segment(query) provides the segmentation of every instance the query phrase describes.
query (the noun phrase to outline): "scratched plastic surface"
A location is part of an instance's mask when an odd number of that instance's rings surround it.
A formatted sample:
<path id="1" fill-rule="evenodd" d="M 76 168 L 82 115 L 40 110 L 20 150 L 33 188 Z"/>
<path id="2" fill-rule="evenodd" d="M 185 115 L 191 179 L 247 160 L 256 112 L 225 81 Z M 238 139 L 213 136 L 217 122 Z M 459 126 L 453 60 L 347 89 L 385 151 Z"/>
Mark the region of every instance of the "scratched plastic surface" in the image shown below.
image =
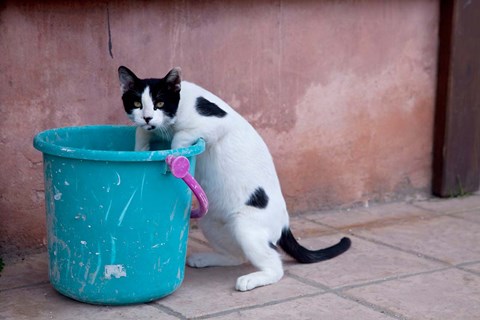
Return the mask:
<path id="1" fill-rule="evenodd" d="M 135 128 L 124 126 L 89 126 L 54 129 L 42 132 L 34 138 L 34 147 L 43 152 L 44 160 L 45 191 L 50 281 L 56 290 L 67 296 L 80 301 L 96 304 L 127 304 L 147 302 L 161 298 L 175 291 L 183 281 L 190 216 L 191 192 L 186 184 L 166 170 L 165 157 L 171 154 L 186 156 L 191 163 L 190 174 L 194 174 L 195 156 L 203 152 L 205 146 L 202 140 L 191 147 L 177 150 L 168 150 L 168 142 L 161 142 L 155 147 L 166 150 L 139 152 L 132 152 L 134 145 Z"/>

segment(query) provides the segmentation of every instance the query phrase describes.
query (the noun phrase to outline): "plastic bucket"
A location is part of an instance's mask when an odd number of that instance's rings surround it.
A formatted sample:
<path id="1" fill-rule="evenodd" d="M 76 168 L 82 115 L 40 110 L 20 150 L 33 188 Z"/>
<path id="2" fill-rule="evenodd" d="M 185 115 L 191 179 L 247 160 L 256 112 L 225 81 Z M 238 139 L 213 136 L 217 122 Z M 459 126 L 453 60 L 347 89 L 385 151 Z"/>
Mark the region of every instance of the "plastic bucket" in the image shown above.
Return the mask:
<path id="1" fill-rule="evenodd" d="M 178 288 L 183 280 L 189 227 L 191 192 L 186 183 L 171 174 L 165 160 L 170 154 L 185 156 L 191 163 L 189 174 L 194 174 L 195 156 L 203 152 L 205 147 L 203 140 L 186 149 L 168 150 L 170 144 L 165 141 L 156 146 L 157 151 L 133 152 L 135 140 L 135 128 L 127 126 L 88 126 L 52 129 L 40 133 L 34 137 L 34 147 L 43 152 L 50 281 L 54 288 L 61 293 L 76 300 L 97 304 L 126 304 L 148 302 L 170 294 Z"/>

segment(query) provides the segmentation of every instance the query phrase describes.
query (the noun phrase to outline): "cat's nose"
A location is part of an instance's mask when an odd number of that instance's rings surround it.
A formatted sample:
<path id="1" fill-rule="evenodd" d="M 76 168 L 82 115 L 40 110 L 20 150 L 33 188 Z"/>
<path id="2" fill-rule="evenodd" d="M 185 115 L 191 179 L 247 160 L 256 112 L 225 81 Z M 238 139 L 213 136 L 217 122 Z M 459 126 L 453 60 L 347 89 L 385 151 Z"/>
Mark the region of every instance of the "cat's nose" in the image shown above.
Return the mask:
<path id="1" fill-rule="evenodd" d="M 145 122 L 148 124 L 150 120 L 151 122 L 152 118 L 152 117 L 144 117 Z"/>

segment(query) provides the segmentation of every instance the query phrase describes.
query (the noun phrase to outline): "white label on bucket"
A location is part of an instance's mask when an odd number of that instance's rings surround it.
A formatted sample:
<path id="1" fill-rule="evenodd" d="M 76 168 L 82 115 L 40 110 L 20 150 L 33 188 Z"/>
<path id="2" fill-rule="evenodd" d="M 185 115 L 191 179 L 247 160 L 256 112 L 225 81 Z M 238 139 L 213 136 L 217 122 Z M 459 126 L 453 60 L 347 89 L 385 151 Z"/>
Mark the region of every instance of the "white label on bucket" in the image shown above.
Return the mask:
<path id="1" fill-rule="evenodd" d="M 110 279 L 113 277 L 117 278 L 125 277 L 127 276 L 126 271 L 123 265 L 105 265 L 104 275 L 106 279 Z"/>

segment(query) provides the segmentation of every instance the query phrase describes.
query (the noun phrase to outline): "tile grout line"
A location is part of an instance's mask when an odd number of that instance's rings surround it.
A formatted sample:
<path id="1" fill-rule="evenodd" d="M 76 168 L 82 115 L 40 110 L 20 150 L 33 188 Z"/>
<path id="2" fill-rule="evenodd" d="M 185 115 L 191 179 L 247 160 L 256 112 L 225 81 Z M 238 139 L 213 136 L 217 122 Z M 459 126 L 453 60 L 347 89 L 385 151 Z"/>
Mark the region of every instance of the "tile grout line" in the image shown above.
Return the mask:
<path id="1" fill-rule="evenodd" d="M 315 288 L 320 289 L 326 292 L 330 292 L 330 291 L 334 290 L 334 289 L 327 286 L 318 282 L 304 278 L 305 277 L 298 276 L 292 273 L 288 270 L 285 271 L 285 276 L 287 276 L 295 280 L 304 284 Z"/>
<path id="2" fill-rule="evenodd" d="M 377 305 L 369 302 L 363 299 L 357 298 L 348 294 L 344 292 L 340 292 L 336 293 L 333 293 L 340 297 L 344 299 L 349 301 L 354 302 L 363 306 L 378 313 L 388 316 L 394 319 L 401 320 L 405 320 L 408 318 L 407 317 L 401 314 L 386 308 Z"/>
<path id="3" fill-rule="evenodd" d="M 292 274 L 287 270 L 285 275 L 309 286 L 323 290 L 321 292 L 272 301 L 259 305 L 235 308 L 193 318 L 196 319 L 208 319 L 230 314 L 235 312 L 251 310 L 279 304 L 304 298 L 318 296 L 329 293 L 336 295 L 341 298 L 357 303 L 366 307 L 371 310 L 399 320 L 407 319 L 405 316 L 393 311 L 371 303 L 362 299 L 357 298 L 346 293 L 346 290 L 378 284 L 394 280 L 403 279 L 424 274 L 429 274 L 451 269 L 457 269 L 479 275 L 477 272 L 462 268 L 465 266 L 477 263 L 478 261 L 466 262 L 456 265 L 452 265 L 440 259 L 418 252 L 401 248 L 387 243 L 359 235 L 354 232 L 347 233 L 333 226 L 309 219 L 303 215 L 298 215 L 298 217 L 305 220 L 327 228 L 337 233 L 350 235 L 369 242 L 380 245 L 428 260 L 442 264 L 444 267 L 426 271 L 405 274 L 353 285 L 348 285 L 336 288 L 331 288 L 327 286 Z M 468 219 L 457 217 L 452 215 L 475 210 L 476 208 L 455 212 L 451 212 L 439 214 L 434 210 L 418 206 L 414 203 L 410 203 L 414 208 L 436 214 L 427 218 L 434 219 L 447 216 L 468 221 Z M 169 308 L 159 310 L 165 311 L 182 319 L 188 319 Z M 206 245 L 205 241 L 192 237 L 192 241 Z"/>
<path id="4" fill-rule="evenodd" d="M 277 305 L 287 302 L 293 301 L 304 298 L 314 297 L 322 295 L 326 293 L 325 291 L 308 294 L 277 300 L 267 302 L 263 304 L 235 308 L 201 316 L 192 318 L 190 319 L 208 319 L 215 318 L 221 316 L 230 314 L 236 312 L 246 311 L 253 310 L 265 307 Z"/>
<path id="5" fill-rule="evenodd" d="M 353 232 L 352 231 L 352 236 L 356 237 L 365 241 L 380 245 L 399 251 L 412 255 L 416 256 L 418 258 L 422 258 L 426 260 L 439 263 L 446 266 L 452 266 L 452 264 L 442 260 L 417 251 L 406 249 L 404 249 L 395 245 L 393 245 L 374 239 L 357 234 Z"/>
<path id="6" fill-rule="evenodd" d="M 359 287 L 386 282 L 398 279 L 402 279 L 419 275 L 432 273 L 450 269 L 459 269 L 463 271 L 467 271 L 479 275 L 471 270 L 465 270 L 459 265 L 452 265 L 440 259 L 418 252 L 401 248 L 384 242 L 359 235 L 353 232 L 349 233 L 335 227 L 310 219 L 304 215 L 298 215 L 298 217 L 304 220 L 327 228 L 338 233 L 350 235 L 369 242 L 380 245 L 412 255 L 444 265 L 444 267 L 426 271 L 395 276 L 383 279 L 354 285 L 345 286 L 333 289 L 318 283 L 293 275 L 287 271 L 286 275 L 309 286 L 324 290 L 323 293 L 313 294 L 318 295 L 328 293 L 332 293 L 340 297 L 363 305 L 377 312 L 380 312 L 396 319 L 405 319 L 404 316 L 387 309 L 377 306 L 366 301 L 362 301 L 356 298 L 350 296 L 343 291 Z M 232 313 L 238 311 L 254 309 L 276 304 L 301 298 L 306 296 L 302 296 L 271 302 L 266 304 L 228 310 L 199 317 L 198 319 L 206 319 Z M 457 217 L 452 215 L 475 210 L 475 208 L 456 212 L 452 212 L 440 214 L 436 211 L 431 209 L 420 207 L 414 203 L 410 203 L 411 206 L 429 213 L 434 213 L 434 215 L 429 216 L 428 219 L 436 219 L 445 216 L 447 216 L 468 221 L 468 219 Z M 192 238 L 198 242 L 205 245 L 205 242 L 199 239 Z M 475 262 L 462 263 L 465 264 L 472 264 Z"/>
<path id="7" fill-rule="evenodd" d="M 182 320 L 186 320 L 189 319 L 182 314 L 164 305 L 157 301 L 154 301 L 144 304 L 150 306 L 160 311 L 169 315 L 177 318 Z"/>
<path id="8" fill-rule="evenodd" d="M 417 276 L 422 275 L 431 274 L 447 270 L 456 269 L 454 266 L 450 267 L 445 267 L 435 269 L 417 272 L 393 276 L 382 279 L 374 280 L 362 283 L 355 284 L 351 285 L 345 285 L 332 289 L 338 291 L 343 291 L 374 285 L 396 280 L 408 279 L 408 278 Z"/>
<path id="9" fill-rule="evenodd" d="M 345 232 L 336 228 L 336 227 L 306 218 L 304 219 L 329 229 L 334 230 L 338 233 L 346 235 L 351 236 L 376 244 L 380 245 L 399 251 L 412 255 L 414 255 L 419 258 L 423 258 L 427 260 L 443 264 L 443 265 L 452 266 L 447 262 L 442 260 L 413 250 L 404 249 L 400 247 L 393 245 L 389 244 L 385 242 L 374 239 L 360 235 L 354 231 Z M 436 219 L 433 217 L 429 219 Z"/>
<path id="10" fill-rule="evenodd" d="M 445 266 L 437 269 L 419 272 L 400 275 L 362 283 L 332 288 L 308 279 L 292 274 L 287 269 L 285 275 L 300 282 L 312 287 L 323 290 L 322 292 L 317 292 L 304 295 L 300 295 L 255 305 L 235 308 L 216 312 L 197 317 L 194 319 L 208 319 L 243 311 L 259 309 L 305 298 L 320 296 L 330 293 L 342 298 L 362 305 L 376 312 L 380 312 L 385 315 L 397 319 L 406 319 L 403 315 L 385 308 L 378 306 L 360 298 L 351 295 L 344 291 L 353 289 L 421 275 L 456 269 L 476 275 L 480 277 L 480 272 L 466 269 L 468 266 L 480 263 L 480 260 L 464 262 L 456 264 L 450 264 L 447 262 L 428 255 L 423 254 L 413 250 L 403 249 L 399 247 L 352 232 L 336 228 L 336 227 L 312 220 L 307 217 L 300 215 L 296 215 L 301 219 L 326 228 L 337 234 L 344 234 L 395 250 L 414 255 L 418 258 L 422 258 L 436 262 Z M 425 211 L 435 213 L 435 215 L 427 219 L 435 219 L 447 216 L 453 218 L 478 224 L 478 221 L 472 221 L 455 215 L 473 211 L 480 208 L 476 208 L 455 212 L 440 213 L 430 209 L 423 208 L 411 203 L 412 206 Z M 188 318 L 173 309 L 158 302 L 151 302 L 145 304 L 169 315 L 183 320 Z M 0 289 L 0 293 L 43 286 L 50 284 L 49 280 L 10 288 Z M 191 240 L 196 243 L 209 246 L 207 242 L 199 238 L 193 237 Z"/>
<path id="11" fill-rule="evenodd" d="M 480 276 L 480 272 L 479 272 L 472 270 L 462 267 L 458 267 L 456 268 L 462 271 L 467 272 L 474 275 L 479 276 Z"/>
<path id="12" fill-rule="evenodd" d="M 480 224 L 480 222 L 472 219 L 468 219 L 463 217 L 455 216 L 462 213 L 467 213 L 471 211 L 464 211 L 466 212 L 462 212 L 456 213 L 446 214 L 446 216 L 450 217 L 450 218 L 462 220 L 462 221 L 470 223 Z"/>
<path id="13" fill-rule="evenodd" d="M 468 272 L 475 274 L 480 275 L 480 274 L 470 270 L 462 268 L 461 264 L 475 264 L 475 262 L 463 262 L 459 264 L 452 264 L 445 261 L 416 251 L 405 249 L 380 241 L 363 236 L 351 232 L 351 235 L 360 239 L 376 244 L 380 245 L 412 255 L 414 255 L 418 258 L 421 258 L 425 260 L 438 263 L 444 265 L 445 267 L 432 271 L 434 272 L 440 270 L 452 269 L 456 269 Z"/>
<path id="14" fill-rule="evenodd" d="M 402 315 L 393 311 L 374 304 L 359 298 L 349 295 L 346 291 L 357 288 L 365 287 L 395 280 L 407 279 L 411 277 L 439 272 L 447 270 L 459 270 L 480 276 L 480 273 L 472 270 L 465 269 L 463 267 L 480 263 L 480 261 L 469 261 L 471 262 L 466 262 L 455 265 L 424 271 L 388 277 L 383 279 L 369 281 L 362 283 L 350 285 L 346 285 L 334 288 L 331 288 L 321 283 L 298 276 L 288 271 L 287 270 L 286 275 L 300 282 L 313 287 L 325 290 L 325 293 L 331 293 L 348 300 L 358 303 L 371 309 L 377 312 L 380 312 L 396 319 L 407 319 Z"/>
<path id="15" fill-rule="evenodd" d="M 308 221 L 319 225 L 335 231 L 341 234 L 346 234 L 375 244 L 380 245 L 396 250 L 412 255 L 414 255 L 419 258 L 422 258 L 428 261 L 439 263 L 447 267 L 443 269 L 448 269 L 452 268 L 471 273 L 476 275 L 480 275 L 480 273 L 468 269 L 462 268 L 462 264 L 475 264 L 475 262 L 463 262 L 459 264 L 451 264 L 443 260 L 412 250 L 404 249 L 400 247 L 383 242 L 378 240 L 363 236 L 358 234 L 353 231 L 347 233 L 333 226 L 304 217 L 301 218 Z M 447 216 L 456 219 L 462 220 L 468 222 L 473 222 L 477 224 L 479 223 L 477 221 L 473 221 L 460 217 L 453 216 L 453 215 L 461 213 L 469 212 L 476 209 L 471 209 L 460 212 L 451 213 L 445 214 L 439 214 L 436 216 L 429 217 L 428 219 L 434 219 Z M 416 207 L 423 210 L 429 210 L 429 209 L 422 208 Z M 432 213 L 436 211 L 430 210 Z"/>
<path id="16" fill-rule="evenodd" d="M 431 220 L 438 219 L 444 216 L 440 214 L 436 214 L 432 211 L 429 211 L 425 209 L 416 207 L 417 209 L 421 209 L 429 215 L 417 215 L 411 218 L 416 218 L 421 221 L 426 221 Z M 330 225 L 308 217 L 300 217 L 305 220 L 336 231 L 342 233 L 346 233 L 346 227 L 339 227 Z M 374 229 L 381 228 L 395 225 L 401 223 L 406 220 L 407 217 L 399 217 L 399 218 L 387 220 L 391 223 L 374 226 L 371 228 Z M 359 228 L 358 226 L 353 228 Z"/>
<path id="17" fill-rule="evenodd" d="M 400 278 L 397 276 L 386 279 L 371 282 L 367 283 L 333 289 L 319 283 L 310 281 L 301 277 L 296 276 L 286 271 L 285 275 L 309 286 L 322 290 L 322 292 L 308 295 L 292 297 L 290 298 L 269 302 L 264 304 L 230 309 L 193 318 L 195 319 L 209 319 L 241 311 L 252 310 L 272 305 L 275 305 L 311 296 L 315 296 L 330 293 L 334 294 L 342 298 L 360 304 L 376 312 L 379 312 L 395 319 L 406 319 L 402 315 L 376 305 L 357 299 L 346 294 L 342 290 L 378 283 L 384 282 Z M 311 220 L 302 215 L 298 215 L 302 219 L 327 228 L 337 233 L 347 234 L 344 232 L 340 231 L 336 228 L 316 221 Z M 204 241 L 195 237 L 191 237 L 192 241 L 202 244 L 206 244 Z M 431 272 L 442 270 L 448 268 L 442 268 Z M 352 233 L 351 235 L 361 238 L 363 238 Z M 379 243 L 377 244 L 390 246 L 387 244 Z M 403 251 L 401 248 L 393 247 L 393 249 L 399 249 Z M 409 274 L 403 276 L 414 276 Z M 432 216 L 431 218 L 436 218 L 436 216 Z M 369 241 L 371 239 L 363 239 Z M 411 254 L 413 252 L 407 252 Z M 413 253 L 417 256 L 417 253 Z M 444 264 L 441 260 L 440 262 Z"/>
<path id="18" fill-rule="evenodd" d="M 480 209 L 480 205 L 479 207 L 474 207 L 462 210 L 457 211 L 453 211 L 439 212 L 438 210 L 427 208 L 425 208 L 418 204 L 414 203 L 411 204 L 411 205 L 418 209 L 424 210 L 434 214 L 440 217 L 448 215 L 447 216 L 464 213 Z"/>
<path id="19" fill-rule="evenodd" d="M 50 284 L 50 281 L 46 280 L 48 281 L 45 281 L 34 283 L 22 285 L 20 286 L 3 289 L 0 289 L 0 293 L 16 290 L 19 290 L 28 288 L 39 287 L 48 284 Z"/>
<path id="20" fill-rule="evenodd" d="M 287 271 L 286 275 L 300 282 L 310 286 L 324 290 L 324 294 L 330 293 L 335 295 L 343 299 L 351 301 L 361 305 L 369 309 L 380 313 L 388 316 L 395 319 L 402 320 L 406 319 L 404 316 L 386 308 L 379 306 L 357 298 L 351 296 L 343 292 L 342 288 L 331 288 L 327 286 L 317 282 L 303 278 L 304 277 L 297 276 Z"/>
<path id="21" fill-rule="evenodd" d="M 457 263 L 457 267 L 463 267 L 471 265 L 478 264 L 480 263 L 480 260 L 477 260 L 473 261 L 465 262 L 458 264 Z"/>
<path id="22" fill-rule="evenodd" d="M 463 268 L 463 267 L 480 263 L 480 261 L 470 261 L 472 262 L 467 262 L 456 265 L 442 267 L 434 269 L 416 272 L 414 273 L 407 273 L 399 275 L 394 276 L 386 277 L 382 279 L 373 280 L 351 285 L 345 285 L 337 287 L 331 288 L 323 284 L 317 282 L 313 280 L 309 280 L 297 275 L 293 274 L 288 271 L 286 273 L 288 276 L 294 278 L 294 279 L 303 283 L 309 285 L 329 291 L 333 292 L 338 291 L 342 291 L 373 285 L 379 284 L 390 281 L 394 280 L 405 279 L 416 276 L 421 275 L 430 274 L 442 271 Z"/>
<path id="23" fill-rule="evenodd" d="M 457 265 L 456 264 L 457 269 L 473 274 L 477 276 L 480 276 L 480 272 L 468 269 L 467 268 L 468 266 L 478 264 L 480 263 L 480 260 L 476 261 L 465 262 Z"/>
<path id="24" fill-rule="evenodd" d="M 408 278 L 420 275 L 430 274 L 442 271 L 459 269 L 463 271 L 469 271 L 474 274 L 479 275 L 477 272 L 461 269 L 461 265 L 469 265 L 476 264 L 478 261 L 471 261 L 473 262 L 463 263 L 459 265 L 449 266 L 441 268 L 396 276 L 392 276 L 384 279 L 374 280 L 358 284 L 341 286 L 342 287 L 331 288 L 315 281 L 306 279 L 300 276 L 295 275 L 287 271 L 286 275 L 298 281 L 311 286 L 325 290 L 325 293 L 331 293 L 348 300 L 358 303 L 383 314 L 386 314 L 397 319 L 406 319 L 404 316 L 398 313 L 374 304 L 352 296 L 345 292 L 349 290 L 383 283 L 395 280 L 408 279 Z"/>

